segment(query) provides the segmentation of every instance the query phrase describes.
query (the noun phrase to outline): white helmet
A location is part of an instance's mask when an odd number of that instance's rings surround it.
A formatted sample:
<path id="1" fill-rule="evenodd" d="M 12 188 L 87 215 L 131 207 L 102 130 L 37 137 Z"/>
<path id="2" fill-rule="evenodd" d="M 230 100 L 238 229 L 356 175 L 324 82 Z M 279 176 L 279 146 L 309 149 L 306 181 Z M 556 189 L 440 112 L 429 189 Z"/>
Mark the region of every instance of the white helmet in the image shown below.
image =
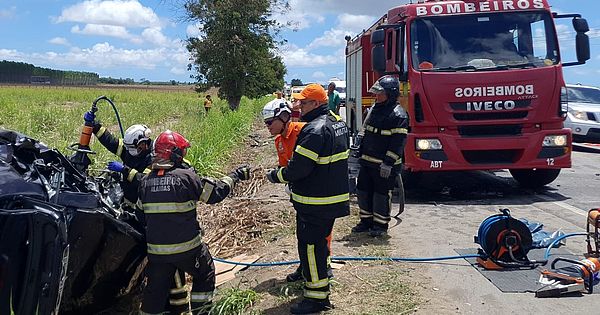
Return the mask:
<path id="1" fill-rule="evenodd" d="M 262 112 L 263 120 L 270 120 L 279 117 L 283 113 L 288 113 L 288 118 L 282 121 L 286 122 L 288 121 L 292 111 L 290 105 L 284 100 L 280 99 L 276 99 L 267 103 L 264 107 Z"/>
<path id="2" fill-rule="evenodd" d="M 137 148 L 138 143 L 142 141 L 150 141 L 149 137 L 152 131 L 145 125 L 137 124 L 131 126 L 126 130 L 123 142 L 130 155 L 135 156 L 139 155 Z"/>

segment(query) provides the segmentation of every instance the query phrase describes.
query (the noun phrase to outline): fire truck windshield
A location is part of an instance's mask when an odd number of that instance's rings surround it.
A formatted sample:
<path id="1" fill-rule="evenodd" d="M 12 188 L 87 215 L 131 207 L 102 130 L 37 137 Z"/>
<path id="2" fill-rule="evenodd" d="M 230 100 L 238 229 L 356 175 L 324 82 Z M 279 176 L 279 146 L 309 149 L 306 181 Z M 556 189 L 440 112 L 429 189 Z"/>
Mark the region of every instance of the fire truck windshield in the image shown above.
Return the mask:
<path id="1" fill-rule="evenodd" d="M 510 68 L 529 68 L 550 66 L 559 63 L 558 49 L 555 38 L 555 31 L 549 12 L 505 12 L 500 13 L 428 17 L 414 20 L 410 27 L 410 46 L 413 68 L 422 71 L 479 71 L 502 70 Z"/>

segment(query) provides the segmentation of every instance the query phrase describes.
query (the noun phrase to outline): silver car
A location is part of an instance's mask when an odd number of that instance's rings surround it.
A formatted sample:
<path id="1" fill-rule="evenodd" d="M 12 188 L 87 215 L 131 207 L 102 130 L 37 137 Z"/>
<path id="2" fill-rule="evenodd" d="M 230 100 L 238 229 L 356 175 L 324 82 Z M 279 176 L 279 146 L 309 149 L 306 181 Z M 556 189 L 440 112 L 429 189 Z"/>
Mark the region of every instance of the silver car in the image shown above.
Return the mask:
<path id="1" fill-rule="evenodd" d="M 600 142 L 600 88 L 580 85 L 567 85 L 568 97 L 568 110 L 567 117 L 564 124 L 566 128 L 571 128 L 573 135 L 574 142 Z"/>

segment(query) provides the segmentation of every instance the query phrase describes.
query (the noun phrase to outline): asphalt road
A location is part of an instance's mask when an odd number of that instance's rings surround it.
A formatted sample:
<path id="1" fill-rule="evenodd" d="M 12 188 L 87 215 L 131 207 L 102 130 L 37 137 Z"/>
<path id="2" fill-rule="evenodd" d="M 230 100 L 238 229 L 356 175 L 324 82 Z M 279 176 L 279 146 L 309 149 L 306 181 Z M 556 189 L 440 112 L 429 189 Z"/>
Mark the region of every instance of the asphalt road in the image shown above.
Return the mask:
<path id="1" fill-rule="evenodd" d="M 390 231 L 390 244 L 396 249 L 393 254 L 402 257 L 426 257 L 457 254 L 454 249 L 478 247 L 472 240 L 479 226 L 484 219 L 498 212 L 499 208 L 510 208 L 513 216 L 543 223 L 545 230 L 551 232 L 560 229 L 567 233 L 584 231 L 587 213 L 590 208 L 600 208 L 600 153 L 573 152 L 573 168 L 564 170 L 555 182 L 540 190 L 524 190 L 514 181 L 506 170 L 491 172 L 463 172 L 440 174 L 431 174 L 423 178 L 419 185 L 411 187 L 407 193 L 406 211 L 401 215 L 401 219 Z M 418 312 L 422 314 L 501 314 L 522 313 L 527 314 L 552 312 L 558 314 L 597 314 L 600 307 L 600 295 L 541 299 L 535 298 L 532 293 L 503 293 L 464 260 L 455 260 L 442 263 L 430 264 L 408 265 L 424 300 Z M 583 237 L 568 239 L 565 249 L 580 256 L 586 250 Z"/>

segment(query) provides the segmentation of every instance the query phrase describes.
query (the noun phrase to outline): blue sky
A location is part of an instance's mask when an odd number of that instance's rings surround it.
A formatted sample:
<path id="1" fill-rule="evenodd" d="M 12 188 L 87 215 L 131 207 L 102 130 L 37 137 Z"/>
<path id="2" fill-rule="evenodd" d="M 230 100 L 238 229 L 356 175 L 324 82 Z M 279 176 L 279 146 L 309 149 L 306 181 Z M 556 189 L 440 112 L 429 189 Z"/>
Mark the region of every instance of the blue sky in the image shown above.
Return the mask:
<path id="1" fill-rule="evenodd" d="M 186 37 L 198 35 L 197 26 L 182 19 L 184 11 L 172 5 L 178 1 L 142 0 L 112 0 L 108 1 L 92 0 L 0 0 L 0 60 L 20 61 L 51 68 L 66 70 L 90 71 L 106 76 L 163 81 L 169 80 L 190 81 L 187 67 L 189 56 L 183 44 Z M 354 35 L 370 25 L 388 9 L 407 1 L 327 0 L 291 0 L 292 10 L 284 16 L 275 16 L 281 22 L 294 21 L 295 29 L 285 29 L 280 35 L 289 42 L 279 49 L 288 70 L 287 81 L 297 77 L 305 82 L 325 82 L 332 76 L 344 77 L 345 61 L 344 55 L 345 35 Z M 582 13 L 589 23 L 592 58 L 586 65 L 564 68 L 567 82 L 600 86 L 600 2 L 589 0 L 550 0 L 554 10 L 563 13 Z M 563 61 L 574 58 L 574 42 L 569 19 L 559 24 Z"/>

